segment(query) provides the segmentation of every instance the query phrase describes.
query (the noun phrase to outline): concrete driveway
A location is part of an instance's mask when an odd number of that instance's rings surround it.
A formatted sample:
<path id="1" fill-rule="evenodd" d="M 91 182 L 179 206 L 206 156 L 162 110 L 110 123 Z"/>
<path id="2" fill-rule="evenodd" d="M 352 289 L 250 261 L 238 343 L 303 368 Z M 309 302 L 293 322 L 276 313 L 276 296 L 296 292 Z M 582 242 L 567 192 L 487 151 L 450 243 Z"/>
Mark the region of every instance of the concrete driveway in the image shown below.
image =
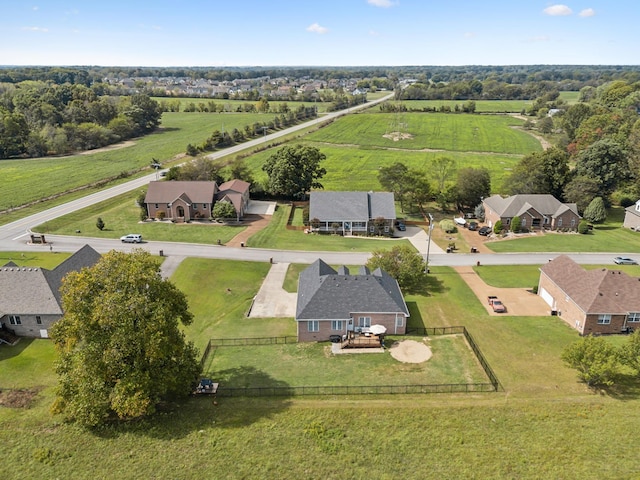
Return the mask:
<path id="1" fill-rule="evenodd" d="M 542 298 L 525 288 L 498 288 L 487 285 L 476 273 L 471 266 L 462 266 L 454 268 L 472 290 L 490 315 L 495 316 L 550 316 L 550 308 Z M 495 313 L 488 304 L 487 299 L 488 295 L 496 295 L 503 303 L 507 309 L 507 313 Z"/>
<path id="2" fill-rule="evenodd" d="M 406 225 L 406 231 L 400 231 L 396 228 L 394 232 L 394 237 L 403 238 L 407 238 L 420 254 L 425 254 L 428 246 L 428 234 L 420 226 Z M 445 253 L 442 248 L 432 241 L 429 250 L 430 254 L 440 254 Z"/>
<path id="3" fill-rule="evenodd" d="M 282 287 L 290 263 L 275 263 L 271 267 L 261 286 L 255 298 L 249 314 L 249 318 L 268 318 L 295 317 L 297 298 L 297 294 L 287 292 Z"/>

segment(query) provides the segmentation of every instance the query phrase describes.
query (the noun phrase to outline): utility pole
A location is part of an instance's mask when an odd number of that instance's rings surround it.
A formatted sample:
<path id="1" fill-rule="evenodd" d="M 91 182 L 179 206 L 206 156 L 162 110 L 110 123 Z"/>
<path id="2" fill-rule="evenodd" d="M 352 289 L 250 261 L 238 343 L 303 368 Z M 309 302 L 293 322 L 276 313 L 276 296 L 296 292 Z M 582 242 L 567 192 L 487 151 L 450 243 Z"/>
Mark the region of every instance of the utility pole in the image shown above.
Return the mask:
<path id="1" fill-rule="evenodd" d="M 432 214 L 428 213 L 429 218 L 429 222 L 428 243 L 426 255 L 425 268 L 424 273 L 427 274 L 429 273 L 428 264 L 429 266 L 429 257 L 431 238 L 432 231 L 434 226 L 433 223 L 433 218 Z"/>

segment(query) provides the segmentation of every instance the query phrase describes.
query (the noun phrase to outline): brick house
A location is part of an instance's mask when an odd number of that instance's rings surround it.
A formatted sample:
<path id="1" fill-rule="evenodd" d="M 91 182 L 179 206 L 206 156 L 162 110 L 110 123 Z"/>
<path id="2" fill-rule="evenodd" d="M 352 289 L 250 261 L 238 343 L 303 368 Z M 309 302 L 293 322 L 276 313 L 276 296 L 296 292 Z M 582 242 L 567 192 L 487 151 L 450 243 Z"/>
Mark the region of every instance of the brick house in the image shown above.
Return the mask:
<path id="1" fill-rule="evenodd" d="M 640 328 L 640 278 L 632 277 L 618 270 L 601 269 L 585 270 L 567 256 L 563 255 L 541 266 L 538 293 L 559 317 L 582 335 L 624 333 Z"/>
<path id="2" fill-rule="evenodd" d="M 349 332 L 358 332 L 377 324 L 385 326 L 388 334 L 405 334 L 409 312 L 397 281 L 379 268 L 372 273 L 363 265 L 357 274 L 350 274 L 349 270 L 343 266 L 336 271 L 319 258 L 299 275 L 296 315 L 298 341 L 327 341 L 331 335 L 345 335 Z"/>
<path id="3" fill-rule="evenodd" d="M 630 206 L 625 209 L 625 216 L 623 226 L 626 228 L 630 228 L 637 231 L 640 231 L 640 199 L 635 204 Z"/>
<path id="4" fill-rule="evenodd" d="M 0 325 L 2 329 L 11 329 L 18 336 L 47 338 L 49 329 L 54 322 L 61 318 L 63 314 L 60 293 L 63 278 L 70 272 L 93 266 L 100 258 L 100 254 L 87 244 L 52 270 L 35 267 L 19 267 L 12 262 L 0 267 Z"/>
<path id="5" fill-rule="evenodd" d="M 149 218 L 156 218 L 160 217 L 177 221 L 190 221 L 196 219 L 211 219 L 214 204 L 218 201 L 227 201 L 234 205 L 238 220 L 243 216 L 249 201 L 249 183 L 239 180 L 232 180 L 219 186 L 213 181 L 150 181 L 145 200 L 145 204 Z"/>
<path id="6" fill-rule="evenodd" d="M 310 196 L 309 220 L 317 219 L 319 222 L 318 231 L 323 232 L 339 233 L 343 235 L 363 235 L 379 233 L 390 234 L 393 230 L 394 222 L 396 218 L 394 198 L 393 192 L 347 192 L 311 191 Z M 381 224 L 377 226 L 377 219 L 381 219 Z"/>
<path id="7" fill-rule="evenodd" d="M 555 230 L 560 229 L 567 229 L 576 230 L 581 218 L 578 212 L 576 204 L 561 202 L 551 195 L 547 194 L 521 194 L 504 198 L 499 195 L 494 195 L 483 200 L 483 204 L 485 211 L 485 222 L 492 228 L 499 219 L 505 228 L 509 227 L 513 218 L 518 216 L 521 220 L 521 225 L 523 229 L 533 230 L 543 228 Z"/>

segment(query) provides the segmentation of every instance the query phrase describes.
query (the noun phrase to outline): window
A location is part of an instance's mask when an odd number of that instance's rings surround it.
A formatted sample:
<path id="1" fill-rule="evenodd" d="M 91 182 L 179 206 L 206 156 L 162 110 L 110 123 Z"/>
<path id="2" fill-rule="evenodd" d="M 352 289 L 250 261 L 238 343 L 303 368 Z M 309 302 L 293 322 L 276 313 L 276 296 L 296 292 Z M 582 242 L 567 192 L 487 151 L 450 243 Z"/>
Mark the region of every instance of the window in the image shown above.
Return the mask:
<path id="1" fill-rule="evenodd" d="M 397 316 L 396 319 L 396 327 L 403 327 L 404 323 L 404 317 L 402 316 Z"/>
<path id="2" fill-rule="evenodd" d="M 15 315 L 11 315 L 9 316 L 10 324 L 13 325 L 21 325 L 21 321 L 20 316 Z"/>
<path id="3" fill-rule="evenodd" d="M 524 226 L 522 227 L 526 226 L 526 219 L 524 216 L 521 221 L 521 226 Z"/>
<path id="4" fill-rule="evenodd" d="M 374 226 L 370 226 L 369 228 L 369 232 L 372 233 L 374 233 L 375 229 L 375 227 Z"/>
<path id="5" fill-rule="evenodd" d="M 575 218 L 572 218 L 571 221 L 571 227 L 574 227 L 575 225 Z"/>
<path id="6" fill-rule="evenodd" d="M 640 312 L 633 312 L 628 314 L 628 322 L 640 322 Z"/>
<path id="7" fill-rule="evenodd" d="M 384 228 L 384 232 L 387 233 L 390 231 L 390 227 L 387 225 L 385 225 Z"/>
<path id="8" fill-rule="evenodd" d="M 610 324 L 611 320 L 611 315 L 609 314 L 599 314 L 598 317 L 597 323 L 600 324 Z"/>
<path id="9" fill-rule="evenodd" d="M 344 329 L 343 325 L 344 325 L 342 320 L 332 320 L 331 325 L 331 330 L 336 331 L 343 331 Z"/>
<path id="10" fill-rule="evenodd" d="M 371 317 L 359 317 L 358 320 L 358 327 L 370 327 L 371 325 Z"/>
<path id="11" fill-rule="evenodd" d="M 155 207 L 156 209 L 160 207 L 158 205 L 156 202 Z"/>
<path id="12" fill-rule="evenodd" d="M 308 321 L 308 331 L 311 332 L 318 332 L 319 330 L 319 321 L 315 320 L 316 321 Z"/>
<path id="13" fill-rule="evenodd" d="M 42 325 L 42 321 L 41 316 L 37 315 L 36 316 L 36 321 L 37 325 Z"/>
<path id="14" fill-rule="evenodd" d="M 563 222 L 562 223 L 562 218 L 559 218 L 558 221 L 558 227 L 561 227 Z"/>

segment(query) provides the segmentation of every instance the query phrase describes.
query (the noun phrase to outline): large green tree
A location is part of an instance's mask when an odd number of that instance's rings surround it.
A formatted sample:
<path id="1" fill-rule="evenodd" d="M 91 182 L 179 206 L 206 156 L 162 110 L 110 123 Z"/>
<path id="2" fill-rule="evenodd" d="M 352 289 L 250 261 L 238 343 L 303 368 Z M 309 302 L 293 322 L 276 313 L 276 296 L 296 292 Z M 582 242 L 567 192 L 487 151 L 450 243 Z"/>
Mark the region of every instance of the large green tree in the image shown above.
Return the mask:
<path id="1" fill-rule="evenodd" d="M 583 216 L 586 221 L 594 223 L 598 223 L 603 222 L 606 218 L 607 214 L 604 202 L 601 197 L 595 197 L 584 210 Z"/>
<path id="2" fill-rule="evenodd" d="M 596 179 L 583 175 L 576 175 L 567 184 L 564 189 L 564 196 L 565 200 L 572 203 L 576 203 L 579 212 L 584 212 L 584 211 L 592 200 L 598 195 L 599 189 L 599 183 Z"/>
<path id="3" fill-rule="evenodd" d="M 386 167 L 380 167 L 378 174 L 378 180 L 383 188 L 393 193 L 396 200 L 400 202 L 401 211 L 404 209 L 404 196 L 407 188 L 406 181 L 409 170 L 405 164 L 401 162 L 396 162 L 391 165 Z"/>
<path id="4" fill-rule="evenodd" d="M 380 268 L 397 280 L 400 287 L 407 292 L 415 292 L 420 290 L 423 285 L 425 265 L 422 256 L 410 247 L 397 245 L 388 250 L 377 250 L 373 252 L 371 257 L 367 263 L 367 267 L 372 270 Z"/>
<path id="5" fill-rule="evenodd" d="M 510 194 L 550 194 L 559 199 L 563 197 L 563 191 L 569 175 L 568 154 L 559 148 L 552 148 L 542 152 L 535 152 L 524 157 L 514 168 L 512 173 L 505 182 Z"/>
<path id="6" fill-rule="evenodd" d="M 161 277 L 158 264 L 147 251 L 135 250 L 131 253 L 112 251 L 104 255 L 96 265 L 68 275 L 65 279 L 61 290 L 64 315 L 52 328 L 51 334 L 58 356 L 55 369 L 59 377 L 54 411 L 85 426 L 95 426 L 113 418 L 130 419 L 154 413 L 158 403 L 168 397 L 188 394 L 199 373 L 195 347 L 186 341 L 178 324 L 189 325 L 192 320 L 185 295 L 170 282 Z"/>
<path id="7" fill-rule="evenodd" d="M 635 371 L 636 375 L 640 377 L 640 330 L 636 330 L 621 347 L 619 354 L 621 363 L 631 368 Z"/>
<path id="8" fill-rule="evenodd" d="M 326 170 L 319 165 L 326 157 L 318 148 L 302 145 L 294 146 L 285 146 L 269 157 L 262 168 L 269 175 L 267 190 L 273 194 L 296 199 L 303 199 L 312 188 L 323 188 L 319 180 L 326 174 Z"/>
<path id="9" fill-rule="evenodd" d="M 489 171 L 485 167 L 477 168 L 468 167 L 458 170 L 456 186 L 456 202 L 459 210 L 473 210 L 482 200 L 482 198 L 488 197 L 491 192 L 491 184 Z"/>
<path id="10" fill-rule="evenodd" d="M 626 153 L 622 145 L 615 141 L 610 139 L 602 139 L 594 143 L 579 154 L 576 165 L 576 174 L 586 176 L 596 179 L 599 185 L 599 195 L 606 199 L 620 184 L 631 177 L 628 168 Z"/>

